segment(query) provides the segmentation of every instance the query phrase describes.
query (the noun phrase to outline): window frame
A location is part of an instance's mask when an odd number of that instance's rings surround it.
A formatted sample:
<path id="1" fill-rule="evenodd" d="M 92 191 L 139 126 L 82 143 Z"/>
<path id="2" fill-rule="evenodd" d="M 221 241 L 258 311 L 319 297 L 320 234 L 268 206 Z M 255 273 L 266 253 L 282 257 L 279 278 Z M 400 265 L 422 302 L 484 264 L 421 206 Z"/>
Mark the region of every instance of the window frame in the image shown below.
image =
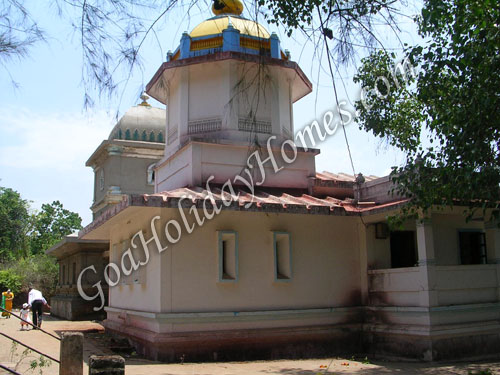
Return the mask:
<path id="1" fill-rule="evenodd" d="M 458 247 L 457 251 L 458 263 L 460 265 L 483 265 L 488 264 L 488 251 L 487 247 L 486 234 L 483 229 L 477 228 L 457 228 L 457 243 Z M 484 259 L 484 263 L 463 263 L 462 258 L 462 248 L 460 240 L 460 233 L 477 233 L 482 235 L 484 243 L 484 255 L 480 254 L 480 259 Z"/>
<path id="2" fill-rule="evenodd" d="M 286 231 L 273 231 L 273 253 L 274 277 L 274 282 L 283 283 L 288 283 L 292 281 L 293 277 L 293 262 L 292 257 L 293 253 L 292 248 L 293 248 L 292 243 L 291 233 Z M 289 276 L 283 275 L 287 277 L 279 277 L 279 266 L 278 251 L 277 240 L 278 236 L 288 236 L 288 246 L 289 244 L 288 253 L 288 260 Z"/>
<path id="3" fill-rule="evenodd" d="M 238 232 L 231 230 L 218 230 L 217 233 L 217 246 L 218 262 L 217 279 L 219 283 L 237 283 L 239 280 L 239 239 Z M 228 235 L 234 236 L 234 259 L 234 268 L 235 272 L 234 278 L 224 278 L 224 255 L 223 248 L 224 236 Z"/>

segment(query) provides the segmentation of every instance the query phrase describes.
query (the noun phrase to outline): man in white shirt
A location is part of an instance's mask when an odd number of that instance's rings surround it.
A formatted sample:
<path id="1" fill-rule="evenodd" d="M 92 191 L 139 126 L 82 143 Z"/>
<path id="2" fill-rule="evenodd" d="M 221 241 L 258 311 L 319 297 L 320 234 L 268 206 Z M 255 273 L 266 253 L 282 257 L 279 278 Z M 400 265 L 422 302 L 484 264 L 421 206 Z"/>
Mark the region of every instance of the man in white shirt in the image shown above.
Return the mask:
<path id="1" fill-rule="evenodd" d="M 42 309 L 45 304 L 50 310 L 50 307 L 40 291 L 30 286 L 28 298 L 28 304 L 31 308 L 32 312 L 32 320 L 34 325 L 41 328 L 42 323 L 43 311 Z"/>

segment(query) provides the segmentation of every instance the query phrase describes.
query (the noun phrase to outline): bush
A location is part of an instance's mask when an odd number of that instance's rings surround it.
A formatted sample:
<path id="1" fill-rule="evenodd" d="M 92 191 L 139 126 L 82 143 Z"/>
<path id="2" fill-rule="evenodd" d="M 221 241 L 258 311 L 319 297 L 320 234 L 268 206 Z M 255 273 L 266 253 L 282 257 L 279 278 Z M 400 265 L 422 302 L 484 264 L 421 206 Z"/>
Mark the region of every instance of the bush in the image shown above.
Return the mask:
<path id="1" fill-rule="evenodd" d="M 22 286 L 22 278 L 11 269 L 0 270 L 0 290 L 1 292 L 5 291 L 10 288 L 15 295 L 21 290 Z"/>
<path id="2" fill-rule="evenodd" d="M 0 272 L 5 273 L 4 278 L 7 286 L 7 282 L 13 283 L 10 287 L 15 294 L 21 291 L 27 292 L 30 285 L 32 285 L 43 293 L 45 298 L 47 299 L 54 294 L 58 278 L 58 267 L 55 258 L 42 254 L 38 254 L 31 256 L 22 258 L 15 262 L 3 267 L 5 269 Z M 3 279 L 0 276 L 0 287 Z"/>

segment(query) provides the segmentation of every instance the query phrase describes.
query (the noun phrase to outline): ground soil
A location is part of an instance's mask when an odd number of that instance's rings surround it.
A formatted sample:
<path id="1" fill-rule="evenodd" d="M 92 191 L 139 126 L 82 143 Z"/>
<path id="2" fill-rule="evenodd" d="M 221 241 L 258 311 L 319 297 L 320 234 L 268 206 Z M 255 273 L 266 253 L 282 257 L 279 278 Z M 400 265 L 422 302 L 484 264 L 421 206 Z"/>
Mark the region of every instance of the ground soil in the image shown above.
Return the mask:
<path id="1" fill-rule="evenodd" d="M 71 322 L 57 319 L 46 315 L 42 329 L 57 335 L 64 331 L 79 331 L 84 333 L 84 374 L 88 374 L 88 357 L 93 354 L 99 355 L 120 354 L 126 359 L 126 375 L 183 375 L 187 374 L 206 375 L 276 375 L 361 374 L 365 375 L 386 374 L 399 374 L 403 375 L 428 374 L 487 375 L 491 374 L 500 375 L 500 358 L 485 360 L 438 363 L 425 363 L 379 360 L 368 358 L 337 358 L 247 362 L 183 364 L 165 364 L 146 360 L 137 356 L 125 340 L 118 340 L 104 333 L 102 325 L 97 322 Z M 37 330 L 21 331 L 19 319 L 0 319 L 0 331 L 54 358 L 59 359 L 59 341 Z M 31 362 L 39 359 L 39 355 L 32 353 L 23 353 L 25 349 L 18 344 L 15 348 L 10 340 L 0 335 L 0 364 L 12 368 L 17 368 L 17 372 L 24 374 L 40 374 L 40 367 L 30 371 Z M 43 375 L 57 375 L 59 371 L 57 363 L 50 362 L 50 366 L 41 368 Z M 0 374 L 8 373 L 0 369 Z"/>

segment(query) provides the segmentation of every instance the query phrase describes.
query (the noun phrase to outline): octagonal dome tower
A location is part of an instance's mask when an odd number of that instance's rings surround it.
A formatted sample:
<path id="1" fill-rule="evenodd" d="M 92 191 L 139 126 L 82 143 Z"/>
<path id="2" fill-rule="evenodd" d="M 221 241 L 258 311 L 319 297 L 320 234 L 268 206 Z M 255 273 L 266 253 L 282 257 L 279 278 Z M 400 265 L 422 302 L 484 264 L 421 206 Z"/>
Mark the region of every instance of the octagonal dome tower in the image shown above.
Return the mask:
<path id="1" fill-rule="evenodd" d="M 147 86 L 147 93 L 167 106 L 167 112 L 165 158 L 158 164 L 156 192 L 182 187 L 201 185 L 212 176 L 220 183 L 239 173 L 245 164 L 249 145 L 265 145 L 269 137 L 275 137 L 277 143 L 293 138 L 293 103 L 313 91 L 311 83 L 296 63 L 291 61 L 289 53 L 281 49 L 279 38 L 257 22 L 242 16 L 243 6 L 241 0 L 215 0 L 211 9 L 215 15 L 199 24 L 190 32 L 183 33 L 179 47 L 173 52 L 168 53 L 167 58 Z M 295 186 L 299 175 L 280 173 L 285 178 L 271 177 L 266 180 L 265 185 L 277 187 Z M 309 154 L 310 160 L 301 167 L 301 178 L 307 185 L 307 177 L 314 172 L 314 157 Z M 186 149 L 193 142 L 204 145 L 199 153 L 185 155 Z M 200 160 L 198 155 L 204 154 L 205 161 Z M 178 167 L 188 165 L 193 169 Z"/>

